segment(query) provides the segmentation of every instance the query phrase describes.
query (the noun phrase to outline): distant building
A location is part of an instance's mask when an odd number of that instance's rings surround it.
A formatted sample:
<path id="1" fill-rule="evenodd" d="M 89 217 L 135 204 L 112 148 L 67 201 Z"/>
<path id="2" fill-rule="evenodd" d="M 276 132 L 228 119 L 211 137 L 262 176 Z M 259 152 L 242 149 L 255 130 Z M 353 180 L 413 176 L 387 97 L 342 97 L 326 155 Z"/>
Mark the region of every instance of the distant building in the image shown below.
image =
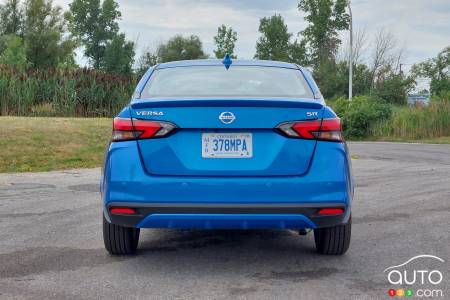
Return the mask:
<path id="1" fill-rule="evenodd" d="M 429 103 L 430 99 L 430 95 L 428 94 L 409 94 L 407 98 L 407 101 L 408 105 L 412 106 L 416 105 L 427 106 Z"/>

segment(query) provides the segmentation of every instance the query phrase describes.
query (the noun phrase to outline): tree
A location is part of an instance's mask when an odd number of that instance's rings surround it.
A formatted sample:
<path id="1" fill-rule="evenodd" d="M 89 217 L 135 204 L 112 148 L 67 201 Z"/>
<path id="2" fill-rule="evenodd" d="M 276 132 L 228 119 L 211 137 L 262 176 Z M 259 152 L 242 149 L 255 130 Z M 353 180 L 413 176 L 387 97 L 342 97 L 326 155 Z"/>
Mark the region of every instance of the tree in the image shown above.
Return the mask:
<path id="1" fill-rule="evenodd" d="M 69 5 L 70 11 L 66 14 L 66 18 L 69 22 L 72 34 L 80 39 L 81 43 L 84 47 L 84 54 L 90 61 L 94 68 L 99 68 L 102 66 L 107 44 L 115 38 L 119 30 L 118 21 L 122 15 L 118 9 L 118 4 L 113 0 L 104 0 L 101 4 L 100 0 L 75 0 Z"/>
<path id="2" fill-rule="evenodd" d="M 24 38 L 27 57 L 31 67 L 38 68 L 54 67 L 62 63 L 69 61 L 73 61 L 73 53 L 76 43 L 69 38 L 62 38 L 65 31 L 65 22 L 61 12 L 61 8 L 57 6 L 53 6 L 52 0 L 27 0 L 25 4 L 25 15 Z"/>
<path id="3" fill-rule="evenodd" d="M 347 61 L 341 61 L 336 64 L 334 71 L 337 72 L 333 74 L 329 74 L 326 78 L 330 78 L 327 86 L 325 83 L 324 87 L 323 92 L 326 97 L 333 98 L 341 97 L 343 98 L 347 98 L 348 92 L 348 88 L 349 70 Z M 353 71 L 353 95 L 356 96 L 362 95 L 366 95 L 370 93 L 371 85 L 371 74 L 369 68 L 364 64 L 354 64 Z"/>
<path id="4" fill-rule="evenodd" d="M 270 60 L 289 61 L 290 57 L 289 53 L 291 33 L 288 32 L 288 28 L 281 15 L 275 15 L 269 18 L 265 17 L 260 19 L 259 32 L 263 35 L 257 40 L 255 58 L 258 59 Z"/>
<path id="5" fill-rule="evenodd" d="M 234 55 L 234 50 L 237 39 L 237 32 L 230 28 L 232 27 L 228 28 L 224 25 L 222 25 L 218 28 L 217 35 L 213 38 L 217 48 L 214 52 L 215 56 L 220 59 L 224 57 L 228 53 L 232 58 L 236 58 L 236 55 Z"/>
<path id="6" fill-rule="evenodd" d="M 15 35 L 22 36 L 23 31 L 24 15 L 22 7 L 20 5 L 20 0 L 7 0 L 4 6 L 0 6 L 0 35 Z"/>
<path id="7" fill-rule="evenodd" d="M 184 37 L 180 35 L 176 35 L 170 39 L 167 43 L 160 45 L 157 50 L 158 62 L 163 62 L 185 60 L 189 60 L 202 58 L 206 58 L 205 54 L 202 47 L 202 42 L 198 36 L 192 35 L 188 37 Z"/>
<path id="8" fill-rule="evenodd" d="M 370 93 L 371 85 L 371 76 L 370 69 L 364 64 L 355 64 L 353 68 L 353 95 L 357 96 L 360 95 L 366 95 Z M 344 95 L 348 95 L 348 80 L 349 76 L 348 71 L 348 64 L 344 62 L 344 65 L 340 68 L 346 71 L 344 77 L 345 87 L 345 91 Z"/>
<path id="9" fill-rule="evenodd" d="M 377 81 L 374 88 L 373 87 L 372 93 L 378 97 L 385 100 L 386 102 L 398 105 L 403 105 L 407 104 L 407 96 L 408 92 L 412 89 L 414 84 L 414 80 L 410 77 L 406 77 L 402 74 L 391 73 L 381 80 Z"/>
<path id="10" fill-rule="evenodd" d="M 314 64 L 317 65 L 323 61 L 334 60 L 339 46 L 341 42 L 338 36 L 338 31 L 348 29 L 350 18 L 348 13 L 346 13 L 347 0 L 301 0 L 298 5 L 298 9 L 302 11 L 306 14 L 305 19 L 309 24 L 305 30 L 301 32 L 309 47 Z"/>
<path id="11" fill-rule="evenodd" d="M 26 54 L 26 48 L 25 50 L 23 39 L 17 36 L 13 35 L 8 35 L 6 39 L 6 45 L 5 49 L 0 57 L 0 64 L 5 64 L 13 66 L 18 69 L 22 71 L 26 69 L 28 64 Z"/>
<path id="12" fill-rule="evenodd" d="M 128 74 L 132 73 L 132 66 L 134 62 L 134 58 L 135 52 L 134 47 L 134 43 L 130 41 L 126 41 L 125 34 L 117 34 L 112 41 L 108 43 L 105 49 L 105 56 L 103 62 L 102 67 L 105 71 L 110 72 Z"/>
<path id="13" fill-rule="evenodd" d="M 306 42 L 303 40 L 300 41 L 296 40 L 294 42 L 290 44 L 288 50 L 289 62 L 297 64 L 302 66 L 306 66 L 310 64 L 310 60 L 308 57 L 306 46 Z"/>
<path id="14" fill-rule="evenodd" d="M 328 60 L 322 60 L 321 63 L 315 66 L 313 73 L 315 79 L 320 87 L 321 92 L 325 98 L 329 98 L 335 96 L 342 96 L 339 92 L 338 67 L 338 66 L 334 60 L 326 59 Z"/>
<path id="15" fill-rule="evenodd" d="M 397 71 L 400 62 L 402 58 L 403 52 L 402 48 L 398 50 L 397 41 L 394 35 L 389 31 L 383 28 L 379 30 L 375 38 L 374 42 L 372 46 L 371 67 L 372 79 L 372 86 L 375 86 L 376 82 L 382 80 L 393 72 Z"/>
<path id="16" fill-rule="evenodd" d="M 149 50 L 146 50 L 141 56 L 138 60 L 137 64 L 137 68 L 136 72 L 139 77 L 142 77 L 149 68 L 157 64 L 158 60 L 158 58 L 156 54 Z"/>
<path id="17" fill-rule="evenodd" d="M 430 86 L 431 94 L 438 95 L 450 92 L 450 47 L 447 47 L 438 54 L 437 57 L 433 58 L 421 63 L 414 65 L 411 70 L 415 77 L 422 77 L 426 78 L 431 79 Z"/>
<path id="18" fill-rule="evenodd" d="M 357 30 L 354 30 L 353 39 L 353 48 L 352 55 L 354 65 L 362 64 L 365 58 L 368 46 L 367 32 L 365 28 L 361 28 Z M 346 39 L 339 51 L 337 61 L 343 61 L 348 62 L 350 57 L 350 52 L 349 41 L 350 40 Z"/>

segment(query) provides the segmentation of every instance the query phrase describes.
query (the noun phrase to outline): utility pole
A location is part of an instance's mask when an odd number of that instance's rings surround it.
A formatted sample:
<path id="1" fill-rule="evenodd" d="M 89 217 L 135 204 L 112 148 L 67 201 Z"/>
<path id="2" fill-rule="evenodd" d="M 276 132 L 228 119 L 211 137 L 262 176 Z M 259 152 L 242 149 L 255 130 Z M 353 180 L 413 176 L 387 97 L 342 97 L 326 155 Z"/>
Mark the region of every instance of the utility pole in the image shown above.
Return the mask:
<path id="1" fill-rule="evenodd" d="M 350 43 L 349 62 L 349 95 L 348 97 L 349 101 L 352 101 L 352 97 L 353 91 L 352 92 L 353 78 L 353 22 L 351 6 L 350 0 L 348 0 L 348 6 L 350 18 L 350 27 L 349 25 L 350 33 Z"/>

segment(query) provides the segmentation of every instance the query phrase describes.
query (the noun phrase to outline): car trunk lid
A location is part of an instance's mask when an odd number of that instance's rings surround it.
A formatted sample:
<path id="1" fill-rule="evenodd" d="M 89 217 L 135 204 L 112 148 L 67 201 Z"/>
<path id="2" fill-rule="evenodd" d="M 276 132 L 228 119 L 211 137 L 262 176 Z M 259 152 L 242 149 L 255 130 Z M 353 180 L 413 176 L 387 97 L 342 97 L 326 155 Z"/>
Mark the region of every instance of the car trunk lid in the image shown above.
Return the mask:
<path id="1" fill-rule="evenodd" d="M 284 136 L 275 129 L 280 123 L 291 121 L 313 120 L 322 118 L 323 105 L 315 100 L 267 99 L 153 99 L 151 100 L 139 100 L 131 104 L 131 114 L 134 119 L 153 120 L 171 122 L 177 126 L 177 130 L 169 136 L 162 138 L 138 140 L 138 144 L 144 166 L 149 173 L 155 175 L 196 176 L 290 176 L 303 174 L 307 171 L 314 153 L 316 140 L 295 139 Z M 224 138 L 223 148 L 226 149 L 227 139 L 235 137 L 237 143 L 245 143 L 247 152 L 242 156 L 222 157 L 223 153 L 215 157 L 210 155 L 205 156 L 205 152 L 212 151 L 214 147 L 219 148 L 220 144 L 211 146 L 212 140 L 219 141 Z M 208 148 L 206 139 L 210 139 Z M 234 144 L 232 139 L 229 144 Z"/>

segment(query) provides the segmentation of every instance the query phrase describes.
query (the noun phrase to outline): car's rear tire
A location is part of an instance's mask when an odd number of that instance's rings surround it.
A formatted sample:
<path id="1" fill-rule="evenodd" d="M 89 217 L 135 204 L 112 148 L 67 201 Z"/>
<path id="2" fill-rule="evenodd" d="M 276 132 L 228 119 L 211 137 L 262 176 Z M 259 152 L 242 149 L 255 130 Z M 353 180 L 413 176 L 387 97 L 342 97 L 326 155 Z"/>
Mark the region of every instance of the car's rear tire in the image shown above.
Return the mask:
<path id="1" fill-rule="evenodd" d="M 341 255 L 345 253 L 348 249 L 350 244 L 351 234 L 351 216 L 346 224 L 329 227 L 317 229 L 314 230 L 314 235 L 316 247 L 317 252 L 321 254 L 330 255 Z"/>
<path id="2" fill-rule="evenodd" d="M 106 249 L 110 254 L 115 255 L 123 255 L 132 254 L 136 251 L 139 239 L 140 229 L 134 228 L 125 227 L 109 223 L 103 215 L 103 234 L 104 244 Z"/>

